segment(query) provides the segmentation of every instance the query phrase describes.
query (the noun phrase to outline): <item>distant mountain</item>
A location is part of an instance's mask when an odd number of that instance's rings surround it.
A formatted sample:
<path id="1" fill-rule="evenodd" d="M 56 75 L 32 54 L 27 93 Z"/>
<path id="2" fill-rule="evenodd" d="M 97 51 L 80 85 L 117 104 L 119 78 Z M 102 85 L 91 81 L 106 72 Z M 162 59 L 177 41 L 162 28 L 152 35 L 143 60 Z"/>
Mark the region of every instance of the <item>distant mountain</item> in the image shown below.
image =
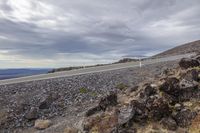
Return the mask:
<path id="1" fill-rule="evenodd" d="M 20 77 L 34 75 L 47 73 L 50 69 L 0 69 L 0 80 L 5 79 L 15 78 Z"/>
<path id="2" fill-rule="evenodd" d="M 196 41 L 184 44 L 168 50 L 159 54 L 158 54 L 152 57 L 161 57 L 175 55 L 185 54 L 194 52 L 199 53 L 200 51 L 200 40 L 199 40 L 197 41 Z"/>

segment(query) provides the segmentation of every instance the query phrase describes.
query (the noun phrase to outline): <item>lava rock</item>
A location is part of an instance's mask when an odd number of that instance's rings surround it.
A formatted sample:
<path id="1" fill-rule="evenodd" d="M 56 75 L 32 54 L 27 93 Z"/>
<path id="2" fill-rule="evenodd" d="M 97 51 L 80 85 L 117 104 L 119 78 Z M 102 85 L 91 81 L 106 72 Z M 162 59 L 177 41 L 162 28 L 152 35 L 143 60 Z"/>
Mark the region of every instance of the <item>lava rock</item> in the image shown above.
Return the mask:
<path id="1" fill-rule="evenodd" d="M 176 121 L 178 125 L 178 126 L 183 127 L 188 127 L 191 123 L 192 119 L 194 119 L 197 114 L 196 112 L 193 112 L 188 109 L 184 109 L 182 110 L 175 115 L 174 118 Z"/>
<path id="2" fill-rule="evenodd" d="M 44 97 L 43 98 L 40 102 L 39 105 L 39 109 L 47 109 L 51 106 L 52 102 L 58 98 L 59 97 L 55 94 L 51 94 L 49 95 L 48 95 Z"/>
<path id="3" fill-rule="evenodd" d="M 100 111 L 101 111 L 100 105 L 99 107 L 98 105 L 96 106 L 91 108 L 87 110 L 85 116 L 88 117 Z"/>
<path id="4" fill-rule="evenodd" d="M 187 71 L 187 73 L 183 76 L 181 77 L 187 80 L 192 81 L 193 80 L 198 82 L 200 80 L 199 77 L 200 71 L 195 69 L 194 69 Z"/>
<path id="5" fill-rule="evenodd" d="M 112 106 L 118 105 L 117 104 L 117 94 L 115 93 L 111 93 L 111 94 L 101 99 L 99 103 L 99 108 L 100 106 L 101 110 L 105 111 L 107 107 Z"/>
<path id="6" fill-rule="evenodd" d="M 198 82 L 194 82 L 183 79 L 183 80 L 180 81 L 180 89 L 186 91 L 191 91 L 198 88 Z"/>
<path id="7" fill-rule="evenodd" d="M 160 123 L 164 126 L 163 127 L 169 130 L 175 131 L 177 128 L 178 127 L 176 122 L 173 118 L 169 117 L 167 118 L 163 118 Z"/>
<path id="8" fill-rule="evenodd" d="M 186 69 L 194 67 L 200 66 L 200 62 L 199 64 L 198 60 L 190 58 L 185 58 L 181 59 L 181 61 L 179 62 L 179 66 L 184 69 Z"/>
<path id="9" fill-rule="evenodd" d="M 158 121 L 156 120 L 161 120 L 162 118 L 170 115 L 171 114 L 171 110 L 170 109 L 167 101 L 166 101 L 162 98 L 151 98 L 153 99 L 148 99 L 147 104 L 148 105 L 146 105 L 149 111 L 148 116 L 150 119 L 154 120 Z"/>
<path id="10" fill-rule="evenodd" d="M 25 118 L 29 120 L 37 119 L 38 117 L 38 108 L 33 107 L 25 114 Z"/>
<path id="11" fill-rule="evenodd" d="M 178 79 L 173 77 L 174 78 L 170 78 L 166 79 L 166 81 L 159 87 L 160 91 L 162 91 L 170 95 L 177 96 L 179 95 L 180 88 L 179 85 L 179 80 Z"/>
<path id="12" fill-rule="evenodd" d="M 145 87 L 144 91 L 146 96 L 151 96 L 156 94 L 157 92 L 155 88 L 154 88 L 150 85 L 149 85 Z"/>
<path id="13" fill-rule="evenodd" d="M 123 107 L 119 109 L 118 122 L 120 127 L 125 127 L 126 126 L 127 127 L 131 126 L 132 123 L 134 118 L 135 112 L 135 111 L 132 106 L 126 106 L 128 107 Z"/>
<path id="14" fill-rule="evenodd" d="M 131 104 L 135 112 L 134 121 L 138 122 L 143 123 L 147 120 L 148 116 L 148 111 L 145 105 L 145 103 L 137 101 L 138 100 L 135 100 L 131 101 Z"/>

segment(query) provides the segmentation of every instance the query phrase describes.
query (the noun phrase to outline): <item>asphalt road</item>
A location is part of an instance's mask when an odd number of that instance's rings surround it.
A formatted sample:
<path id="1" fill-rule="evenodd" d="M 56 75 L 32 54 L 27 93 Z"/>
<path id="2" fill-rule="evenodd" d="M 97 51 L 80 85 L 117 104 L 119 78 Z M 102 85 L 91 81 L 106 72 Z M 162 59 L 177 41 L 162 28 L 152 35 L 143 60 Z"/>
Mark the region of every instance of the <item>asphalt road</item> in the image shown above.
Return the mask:
<path id="1" fill-rule="evenodd" d="M 11 79 L 1 80 L 0 81 L 0 85 L 5 85 L 9 84 L 20 83 L 24 82 L 33 81 L 42 80 L 55 78 L 66 77 L 77 75 L 87 74 L 91 73 L 95 73 L 109 71 L 121 69 L 130 68 L 138 67 L 140 66 L 140 62 L 139 61 L 137 62 L 130 62 L 126 63 L 114 64 L 102 66 L 92 67 L 80 69 L 68 71 L 58 72 L 54 73 L 44 74 L 37 75 L 24 77 Z M 156 63 L 169 61 L 178 60 L 185 57 L 189 57 L 194 55 L 194 53 L 190 53 L 192 54 L 188 54 L 175 56 L 166 57 L 164 58 L 150 59 L 143 61 L 142 62 L 142 66 L 145 65 L 152 64 Z"/>

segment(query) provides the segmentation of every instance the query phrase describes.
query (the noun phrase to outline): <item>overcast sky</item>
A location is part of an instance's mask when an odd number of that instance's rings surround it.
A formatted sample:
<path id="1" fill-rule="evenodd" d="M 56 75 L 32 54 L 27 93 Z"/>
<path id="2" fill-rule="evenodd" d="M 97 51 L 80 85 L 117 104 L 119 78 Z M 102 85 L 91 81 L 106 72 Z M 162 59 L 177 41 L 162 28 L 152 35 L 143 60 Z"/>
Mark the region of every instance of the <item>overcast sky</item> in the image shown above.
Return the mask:
<path id="1" fill-rule="evenodd" d="M 0 0 L 0 68 L 27 67 L 59 67 L 77 65 L 85 65 L 111 62 L 127 55 L 151 55 L 184 43 L 200 39 L 200 0 Z"/>

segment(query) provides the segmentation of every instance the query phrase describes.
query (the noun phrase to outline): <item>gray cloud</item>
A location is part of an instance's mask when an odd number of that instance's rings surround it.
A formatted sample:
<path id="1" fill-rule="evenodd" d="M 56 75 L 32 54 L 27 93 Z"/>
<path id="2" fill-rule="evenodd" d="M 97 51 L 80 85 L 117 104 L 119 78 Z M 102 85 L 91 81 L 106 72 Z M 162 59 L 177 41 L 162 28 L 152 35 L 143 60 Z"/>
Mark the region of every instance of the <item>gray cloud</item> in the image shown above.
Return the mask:
<path id="1" fill-rule="evenodd" d="M 112 61 L 126 55 L 150 55 L 186 42 L 199 39 L 200 29 L 200 0 L 195 0 L 191 1 L 185 0 L 167 0 L 163 1 L 157 0 L 126 0 L 128 1 L 104 0 L 99 1 L 95 0 L 76 0 L 78 1 L 60 0 L 56 1 L 52 0 L 22 0 L 18 3 L 17 0 L 2 0 L 0 3 L 0 58 L 8 58 L 8 63 L 4 67 L 9 66 L 9 58 L 12 56 L 16 56 L 15 60 L 21 58 L 26 66 L 26 60 L 30 59 L 34 61 L 40 59 L 39 61 L 44 62 L 50 60 L 54 63 L 62 64 L 58 62 L 58 58 L 62 59 L 63 62 L 70 62 L 67 65 L 78 65 L 84 62 L 90 64 L 100 63 Z M 41 65 L 46 66 L 42 62 Z M 98 63 L 96 59 L 100 60 Z"/>

